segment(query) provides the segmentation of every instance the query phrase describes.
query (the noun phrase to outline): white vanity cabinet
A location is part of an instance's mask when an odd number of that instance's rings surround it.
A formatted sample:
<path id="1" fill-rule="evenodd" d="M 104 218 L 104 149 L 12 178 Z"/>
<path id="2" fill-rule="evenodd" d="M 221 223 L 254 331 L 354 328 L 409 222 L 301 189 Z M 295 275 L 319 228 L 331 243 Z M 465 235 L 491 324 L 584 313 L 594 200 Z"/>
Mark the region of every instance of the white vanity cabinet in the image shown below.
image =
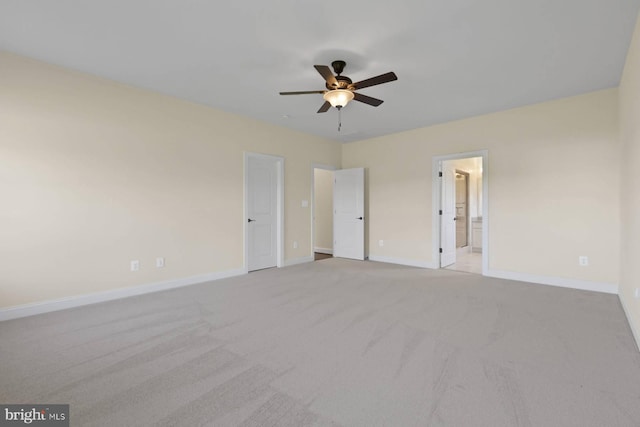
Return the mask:
<path id="1" fill-rule="evenodd" d="M 477 217 L 472 219 L 472 252 L 482 252 L 482 248 L 483 234 L 482 226 L 483 222 L 481 217 Z"/>

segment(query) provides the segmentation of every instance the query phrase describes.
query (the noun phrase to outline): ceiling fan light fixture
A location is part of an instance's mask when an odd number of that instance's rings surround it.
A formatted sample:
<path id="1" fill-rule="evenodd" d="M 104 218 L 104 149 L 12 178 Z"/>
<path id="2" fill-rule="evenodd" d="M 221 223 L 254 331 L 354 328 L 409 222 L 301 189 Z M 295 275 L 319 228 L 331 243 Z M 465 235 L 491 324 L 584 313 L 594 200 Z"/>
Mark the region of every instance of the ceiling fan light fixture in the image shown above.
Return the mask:
<path id="1" fill-rule="evenodd" d="M 339 109 L 346 106 L 354 97 L 354 93 L 352 91 L 345 89 L 334 89 L 336 90 L 331 90 L 324 93 L 323 98 L 328 102 L 334 107 Z"/>

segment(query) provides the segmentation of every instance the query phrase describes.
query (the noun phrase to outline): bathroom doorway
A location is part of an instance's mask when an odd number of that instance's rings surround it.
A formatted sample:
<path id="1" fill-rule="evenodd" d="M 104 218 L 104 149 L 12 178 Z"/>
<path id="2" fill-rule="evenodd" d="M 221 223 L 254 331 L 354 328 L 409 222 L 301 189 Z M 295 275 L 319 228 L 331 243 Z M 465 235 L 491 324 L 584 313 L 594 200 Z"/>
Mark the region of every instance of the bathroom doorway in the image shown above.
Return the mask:
<path id="1" fill-rule="evenodd" d="M 483 274 L 483 267 L 488 261 L 486 250 L 486 237 L 484 231 L 486 227 L 486 181 L 483 170 L 486 164 L 486 154 L 482 152 L 443 156 L 434 158 L 434 166 L 438 175 L 433 187 L 437 190 L 436 199 L 439 206 L 437 214 L 437 218 L 439 266 L 446 269 L 478 274 Z"/>

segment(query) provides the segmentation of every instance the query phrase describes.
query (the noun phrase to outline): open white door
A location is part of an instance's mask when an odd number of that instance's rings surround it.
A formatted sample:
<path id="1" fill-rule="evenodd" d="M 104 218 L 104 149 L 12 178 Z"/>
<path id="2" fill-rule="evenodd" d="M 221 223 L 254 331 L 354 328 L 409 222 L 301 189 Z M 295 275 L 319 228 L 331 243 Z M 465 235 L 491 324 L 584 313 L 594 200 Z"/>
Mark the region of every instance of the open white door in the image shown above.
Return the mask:
<path id="1" fill-rule="evenodd" d="M 446 267 L 456 262 L 456 212 L 455 181 L 455 170 L 452 164 L 445 160 L 442 164 L 441 194 L 442 200 L 441 204 L 442 208 L 442 214 L 440 219 L 441 235 L 441 242 L 440 267 Z"/>
<path id="2" fill-rule="evenodd" d="M 277 266 L 277 164 L 278 160 L 266 157 L 250 155 L 247 159 L 247 187 L 248 257 L 247 266 L 249 271 L 273 267 Z"/>
<path id="3" fill-rule="evenodd" d="M 364 260 L 365 253 L 364 248 L 364 169 L 360 168 L 338 170 L 334 171 L 334 242 L 333 253 L 334 257 L 349 258 L 359 260 Z"/>

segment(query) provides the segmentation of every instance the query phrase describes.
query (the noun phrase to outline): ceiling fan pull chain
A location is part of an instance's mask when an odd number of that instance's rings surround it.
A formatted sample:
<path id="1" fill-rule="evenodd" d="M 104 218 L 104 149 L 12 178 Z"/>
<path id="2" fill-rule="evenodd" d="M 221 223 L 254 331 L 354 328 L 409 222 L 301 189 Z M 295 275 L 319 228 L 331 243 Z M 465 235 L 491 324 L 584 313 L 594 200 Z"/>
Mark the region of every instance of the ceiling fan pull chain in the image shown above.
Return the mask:
<path id="1" fill-rule="evenodd" d="M 341 130 L 341 109 L 338 109 L 338 132 L 342 131 Z"/>

